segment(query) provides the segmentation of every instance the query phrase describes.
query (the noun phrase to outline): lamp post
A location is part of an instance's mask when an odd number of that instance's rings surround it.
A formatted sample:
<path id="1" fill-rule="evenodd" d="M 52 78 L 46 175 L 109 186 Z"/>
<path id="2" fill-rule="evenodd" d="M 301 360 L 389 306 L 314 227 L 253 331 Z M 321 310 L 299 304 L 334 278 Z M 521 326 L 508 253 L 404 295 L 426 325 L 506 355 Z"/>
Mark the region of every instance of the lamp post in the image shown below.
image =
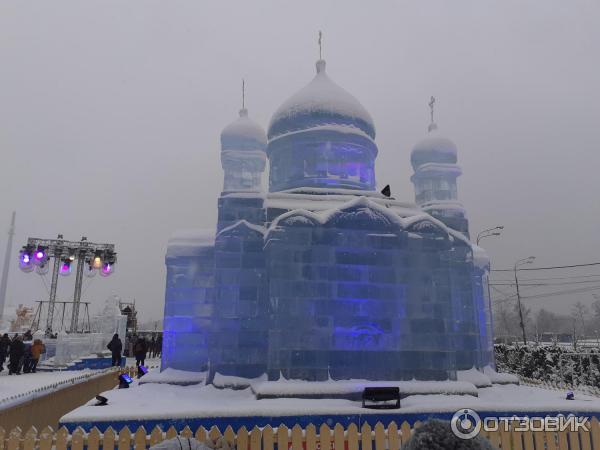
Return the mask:
<path id="1" fill-rule="evenodd" d="M 479 242 L 484 238 L 492 236 L 498 236 L 500 235 L 500 231 L 504 229 L 504 226 L 498 226 L 496 227 L 491 228 L 481 231 L 477 236 L 476 241 L 476 245 L 479 245 Z"/>
<path id="2" fill-rule="evenodd" d="M 521 300 L 518 281 L 517 270 L 521 265 L 530 264 L 535 260 L 535 256 L 531 256 L 526 258 L 518 260 L 514 265 L 514 272 L 516 288 L 517 297 L 517 301 L 519 316 L 520 325 L 522 332 L 524 345 L 527 345 L 527 341 L 522 309 Z"/>

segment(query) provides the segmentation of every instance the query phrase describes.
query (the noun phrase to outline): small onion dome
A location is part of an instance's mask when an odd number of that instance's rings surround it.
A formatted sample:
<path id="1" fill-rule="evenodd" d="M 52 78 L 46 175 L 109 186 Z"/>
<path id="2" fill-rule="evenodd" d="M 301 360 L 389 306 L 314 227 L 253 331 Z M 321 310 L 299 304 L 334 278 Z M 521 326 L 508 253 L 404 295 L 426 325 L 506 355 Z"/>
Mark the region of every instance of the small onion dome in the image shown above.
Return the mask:
<path id="1" fill-rule="evenodd" d="M 415 171 L 420 166 L 427 163 L 437 163 L 456 164 L 457 160 L 457 146 L 449 139 L 440 135 L 436 125 L 433 122 L 429 127 L 429 132 L 426 137 L 415 145 L 411 152 L 411 163 Z"/>
<path id="2" fill-rule="evenodd" d="M 225 127 L 221 133 L 221 146 L 222 150 L 260 150 L 265 151 L 267 142 L 265 131 L 260 125 L 248 117 L 248 110 L 244 108 L 240 110 L 238 119 Z"/>
<path id="3" fill-rule="evenodd" d="M 372 117 L 356 98 L 329 78 L 326 72 L 326 63 L 323 59 L 316 62 L 317 73 L 311 82 L 293 95 L 280 106 L 274 114 L 269 125 L 268 134 L 269 140 L 287 133 L 311 128 L 317 126 L 333 124 L 355 127 L 361 130 L 373 139 L 375 138 L 375 129 Z"/>

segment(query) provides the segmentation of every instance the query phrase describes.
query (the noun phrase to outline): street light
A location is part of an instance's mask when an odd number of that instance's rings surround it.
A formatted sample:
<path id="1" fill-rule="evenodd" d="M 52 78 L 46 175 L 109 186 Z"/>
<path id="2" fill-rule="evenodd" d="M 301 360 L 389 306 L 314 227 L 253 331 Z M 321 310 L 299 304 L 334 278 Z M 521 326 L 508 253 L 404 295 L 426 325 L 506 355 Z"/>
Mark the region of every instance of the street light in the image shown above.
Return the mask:
<path id="1" fill-rule="evenodd" d="M 502 233 L 499 232 L 504 229 L 504 226 L 498 226 L 496 227 L 491 228 L 481 231 L 477 236 L 476 241 L 476 245 L 479 245 L 480 240 L 487 237 L 494 236 L 498 236 Z"/>
<path id="2" fill-rule="evenodd" d="M 523 317 L 519 287 L 517 273 L 518 267 L 527 264 L 531 264 L 535 260 L 535 256 L 531 256 L 519 260 L 515 263 L 514 267 L 515 285 L 516 283 L 517 302 L 519 315 L 520 325 L 522 332 L 524 345 L 527 345 L 527 341 L 526 334 Z"/>

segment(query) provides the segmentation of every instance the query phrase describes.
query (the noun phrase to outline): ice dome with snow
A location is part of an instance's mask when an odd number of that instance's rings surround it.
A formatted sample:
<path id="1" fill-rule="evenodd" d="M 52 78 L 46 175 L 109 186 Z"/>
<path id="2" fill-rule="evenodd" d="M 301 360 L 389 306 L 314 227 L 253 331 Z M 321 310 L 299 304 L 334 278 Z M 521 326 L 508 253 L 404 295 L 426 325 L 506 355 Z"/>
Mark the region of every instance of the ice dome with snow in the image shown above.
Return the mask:
<path id="1" fill-rule="evenodd" d="M 208 372 L 209 381 L 217 375 L 251 378 L 266 376 L 272 381 L 281 377 L 316 381 L 334 379 L 404 380 L 415 378 L 429 380 L 456 379 L 457 371 L 493 365 L 491 326 L 487 285 L 489 264 L 484 252 L 470 243 L 466 212 L 457 195 L 457 147 L 440 134 L 433 122 L 427 137 L 413 148 L 411 155 L 416 203 L 406 202 L 382 194 L 376 189 L 375 162 L 378 153 L 373 119 L 358 100 L 328 77 L 323 59 L 318 61 L 314 79 L 280 106 L 271 119 L 267 136 L 243 109 L 238 119 L 222 131 L 221 138 L 224 187 L 218 201 L 218 222 L 215 230 L 191 230 L 175 233 L 168 246 L 162 368 Z M 262 190 L 262 176 L 269 162 L 268 193 Z"/>

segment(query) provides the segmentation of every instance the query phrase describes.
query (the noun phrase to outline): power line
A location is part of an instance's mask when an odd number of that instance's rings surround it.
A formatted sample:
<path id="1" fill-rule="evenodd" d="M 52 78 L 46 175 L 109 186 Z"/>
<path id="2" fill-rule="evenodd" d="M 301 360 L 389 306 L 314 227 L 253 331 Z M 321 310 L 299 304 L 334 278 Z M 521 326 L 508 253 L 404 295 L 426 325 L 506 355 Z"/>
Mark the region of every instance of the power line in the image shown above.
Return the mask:
<path id="1" fill-rule="evenodd" d="M 592 279 L 594 280 L 580 281 L 563 282 L 553 283 L 530 283 L 519 281 L 519 286 L 543 287 L 544 286 L 562 286 L 580 284 L 585 284 L 596 283 L 600 282 L 600 279 Z M 490 283 L 490 286 L 515 286 L 515 282 L 509 282 L 508 280 L 504 283 Z"/>
<path id="2" fill-rule="evenodd" d="M 600 277 L 600 274 L 596 274 L 594 275 L 581 275 L 577 276 L 557 277 L 534 278 L 519 278 L 526 282 L 528 281 L 537 281 L 552 280 L 571 279 L 592 278 L 596 277 Z M 514 277 L 509 279 L 499 279 L 489 280 L 492 282 L 514 282 Z"/>
<path id="3" fill-rule="evenodd" d="M 599 266 L 600 262 L 593 262 L 595 263 L 576 264 L 572 265 L 554 266 L 545 267 L 529 268 L 520 268 L 519 271 L 526 271 L 549 270 L 558 269 L 571 268 L 582 267 L 595 266 Z M 514 268 L 512 269 L 492 269 L 491 272 L 513 272 Z"/>

